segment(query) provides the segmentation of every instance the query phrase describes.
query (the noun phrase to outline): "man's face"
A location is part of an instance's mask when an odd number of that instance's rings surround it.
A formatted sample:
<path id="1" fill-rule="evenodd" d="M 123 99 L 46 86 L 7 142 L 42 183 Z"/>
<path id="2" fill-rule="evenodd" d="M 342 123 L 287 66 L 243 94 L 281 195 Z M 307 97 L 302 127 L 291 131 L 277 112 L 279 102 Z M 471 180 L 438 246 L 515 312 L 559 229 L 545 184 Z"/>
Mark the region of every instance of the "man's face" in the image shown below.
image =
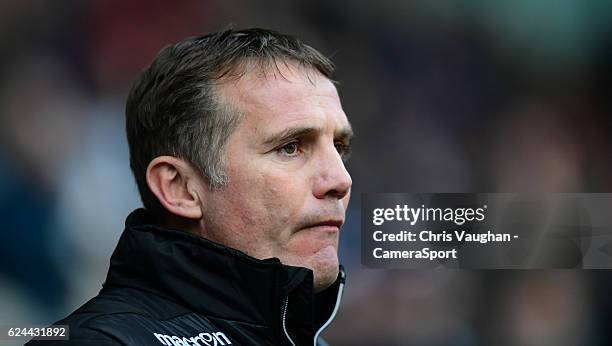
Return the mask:
<path id="1" fill-rule="evenodd" d="M 340 227 L 343 223 L 350 196 L 351 178 L 344 166 L 343 157 L 350 143 L 351 127 L 342 109 L 335 86 L 326 78 L 318 73 L 290 64 L 279 64 L 281 74 L 269 72 L 264 76 L 249 72 L 237 82 L 227 83 L 220 87 L 222 96 L 243 114 L 242 120 L 228 140 L 225 152 L 225 172 L 229 179 L 228 185 L 220 190 L 208 190 L 202 194 L 203 235 L 212 240 L 237 249 L 259 259 L 277 257 L 285 264 L 313 269 L 315 291 L 320 291 L 334 282 L 338 273 L 338 258 L 337 253 Z"/>

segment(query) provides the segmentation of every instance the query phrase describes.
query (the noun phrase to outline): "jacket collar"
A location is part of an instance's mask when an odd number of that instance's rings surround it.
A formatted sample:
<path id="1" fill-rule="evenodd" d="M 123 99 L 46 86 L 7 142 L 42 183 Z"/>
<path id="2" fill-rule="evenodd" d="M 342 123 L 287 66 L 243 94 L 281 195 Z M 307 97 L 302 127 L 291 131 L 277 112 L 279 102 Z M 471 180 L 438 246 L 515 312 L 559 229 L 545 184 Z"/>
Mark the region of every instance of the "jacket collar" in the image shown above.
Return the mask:
<path id="1" fill-rule="evenodd" d="M 313 275 L 310 269 L 284 265 L 276 258 L 258 260 L 235 249 L 224 246 L 187 232 L 165 229 L 155 225 L 146 209 L 138 209 L 128 216 L 125 229 L 113 254 L 105 286 L 123 286 L 134 287 L 160 294 L 177 301 L 191 310 L 220 318 L 235 320 L 281 328 L 284 322 L 289 324 L 296 333 L 305 337 L 321 331 L 334 317 L 344 283 L 344 272 L 341 265 L 338 278 L 334 284 L 322 292 L 315 295 L 312 288 Z"/>

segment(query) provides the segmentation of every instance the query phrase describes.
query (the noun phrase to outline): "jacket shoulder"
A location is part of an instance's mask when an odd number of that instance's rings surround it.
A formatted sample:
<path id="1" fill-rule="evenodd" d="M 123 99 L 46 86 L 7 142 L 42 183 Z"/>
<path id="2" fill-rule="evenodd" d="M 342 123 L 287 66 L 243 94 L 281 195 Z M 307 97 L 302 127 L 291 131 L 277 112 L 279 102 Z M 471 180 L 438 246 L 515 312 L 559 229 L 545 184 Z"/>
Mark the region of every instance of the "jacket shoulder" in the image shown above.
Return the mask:
<path id="1" fill-rule="evenodd" d="M 87 322 L 88 321 L 102 315 L 97 314 L 73 314 L 53 324 L 54 325 L 65 325 L 69 326 L 68 336 L 68 340 L 33 340 L 27 343 L 26 346 L 51 345 L 76 345 L 99 346 L 122 345 L 119 341 L 101 331 L 91 327 Z"/>
<path id="2" fill-rule="evenodd" d="M 179 305 L 169 301 L 140 290 L 126 289 L 103 291 L 65 318 L 53 323 L 53 325 L 69 325 L 69 340 L 35 340 L 27 343 L 28 346 L 47 345 L 98 345 L 102 346 L 111 345 L 123 345 L 125 340 L 121 340 L 114 335 L 122 334 L 120 328 L 130 328 L 123 322 L 132 320 L 137 316 L 148 318 L 155 320 L 171 318 L 185 313 L 185 309 Z M 108 329 L 109 321 L 113 328 Z"/>

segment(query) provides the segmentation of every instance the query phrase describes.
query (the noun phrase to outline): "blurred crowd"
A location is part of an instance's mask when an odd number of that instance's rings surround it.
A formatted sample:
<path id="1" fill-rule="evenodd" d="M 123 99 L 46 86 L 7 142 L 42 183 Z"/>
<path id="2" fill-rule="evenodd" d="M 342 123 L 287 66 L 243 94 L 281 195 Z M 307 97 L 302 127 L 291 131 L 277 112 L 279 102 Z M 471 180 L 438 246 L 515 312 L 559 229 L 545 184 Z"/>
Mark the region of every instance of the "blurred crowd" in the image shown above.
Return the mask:
<path id="1" fill-rule="evenodd" d="M 312 0 L 286 1 L 188 0 L 172 1 L 119 0 L 57 1 L 26 0 L 0 2 L 0 207 L 3 223 L 0 233 L 0 324 L 53 322 L 95 295 L 103 283 L 110 258 L 128 213 L 141 205 L 129 168 L 124 126 L 124 103 L 131 82 L 163 46 L 183 38 L 225 28 L 264 27 L 294 34 L 332 58 L 337 66 L 338 87 L 344 108 L 357 134 L 349 170 L 354 179 L 353 196 L 342 237 L 341 256 L 348 272 L 348 285 L 339 317 L 323 336 L 334 345 L 612 345 L 608 330 L 612 322 L 612 274 L 608 271 L 392 271 L 364 269 L 360 260 L 360 193 L 369 192 L 612 192 L 612 2 L 571 0 L 547 1 L 366 1 Z"/>

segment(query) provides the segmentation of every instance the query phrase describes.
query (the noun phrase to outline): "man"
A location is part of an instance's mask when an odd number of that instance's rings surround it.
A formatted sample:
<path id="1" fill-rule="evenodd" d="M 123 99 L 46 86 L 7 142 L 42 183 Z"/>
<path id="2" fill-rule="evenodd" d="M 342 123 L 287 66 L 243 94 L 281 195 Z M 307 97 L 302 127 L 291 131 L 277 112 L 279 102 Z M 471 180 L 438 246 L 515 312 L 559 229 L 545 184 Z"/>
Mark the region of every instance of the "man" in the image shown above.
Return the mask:
<path id="1" fill-rule="evenodd" d="M 337 256 L 339 232 L 344 220 L 352 182 L 343 164 L 348 155 L 352 131 L 332 81 L 333 65 L 328 59 L 296 38 L 267 30 L 252 29 L 239 31 L 229 30 L 183 41 L 162 50 L 133 86 L 127 101 L 126 114 L 131 166 L 145 207 L 132 213 L 111 260 L 108 276 L 99 295 L 58 323 L 70 326 L 70 344 L 99 345 L 320 345 L 319 334 L 335 317 L 344 284 L 344 275 Z"/>

